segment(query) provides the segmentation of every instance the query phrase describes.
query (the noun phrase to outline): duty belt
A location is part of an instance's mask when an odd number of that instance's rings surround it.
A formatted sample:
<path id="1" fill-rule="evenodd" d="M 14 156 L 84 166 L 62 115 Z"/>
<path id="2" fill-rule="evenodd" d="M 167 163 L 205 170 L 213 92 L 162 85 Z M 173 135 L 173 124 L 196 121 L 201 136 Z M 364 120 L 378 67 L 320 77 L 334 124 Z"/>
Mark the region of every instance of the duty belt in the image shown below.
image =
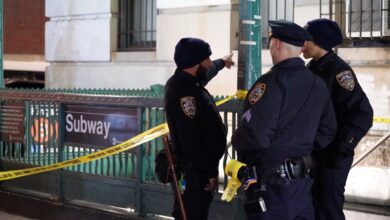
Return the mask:
<path id="1" fill-rule="evenodd" d="M 249 184 L 248 188 L 244 191 L 246 192 L 248 201 L 244 202 L 244 208 L 247 214 L 256 214 L 262 212 L 266 212 L 267 208 L 264 200 L 261 195 L 261 191 L 266 191 L 266 180 L 273 176 L 278 176 L 283 177 L 274 183 L 279 184 L 289 184 L 289 182 L 301 178 L 309 177 L 311 170 L 311 156 L 301 157 L 292 159 L 288 158 L 284 160 L 284 161 L 280 166 L 273 169 L 268 170 L 263 173 L 261 173 L 260 182 L 255 183 L 251 188 Z M 256 166 L 254 166 L 254 170 L 252 174 L 251 169 L 247 169 L 244 176 L 248 179 L 256 178 Z"/>
<path id="2" fill-rule="evenodd" d="M 290 181 L 295 180 L 301 178 L 309 177 L 311 174 L 311 157 L 309 156 L 303 156 L 305 157 L 293 158 L 287 158 L 279 165 L 273 168 L 265 170 L 260 170 L 260 182 L 265 185 L 266 180 L 272 177 L 273 177 L 277 176 Z"/>

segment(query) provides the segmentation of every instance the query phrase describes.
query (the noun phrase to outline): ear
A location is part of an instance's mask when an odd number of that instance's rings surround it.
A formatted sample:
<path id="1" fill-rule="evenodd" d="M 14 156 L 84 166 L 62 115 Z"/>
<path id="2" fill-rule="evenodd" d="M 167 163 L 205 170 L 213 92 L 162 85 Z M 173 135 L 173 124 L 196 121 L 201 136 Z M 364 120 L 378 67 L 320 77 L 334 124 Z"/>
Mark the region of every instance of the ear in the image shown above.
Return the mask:
<path id="1" fill-rule="evenodd" d="M 279 49 L 281 46 L 281 41 L 280 40 L 276 38 L 274 42 L 275 44 L 275 48 Z"/>

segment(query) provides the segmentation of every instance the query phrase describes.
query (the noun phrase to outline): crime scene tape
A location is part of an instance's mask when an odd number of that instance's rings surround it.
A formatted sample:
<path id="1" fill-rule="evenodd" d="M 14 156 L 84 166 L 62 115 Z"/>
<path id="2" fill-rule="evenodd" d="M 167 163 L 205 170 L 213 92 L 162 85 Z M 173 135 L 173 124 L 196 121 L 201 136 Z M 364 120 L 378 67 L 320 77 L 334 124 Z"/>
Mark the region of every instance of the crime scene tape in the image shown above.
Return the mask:
<path id="1" fill-rule="evenodd" d="M 99 159 L 132 149 L 144 143 L 148 142 L 169 132 L 168 125 L 165 123 L 154 127 L 128 140 L 121 143 L 97 152 L 92 153 L 87 155 L 54 164 L 39 167 L 31 168 L 16 170 L 4 171 L 0 172 L 0 181 L 12 179 L 35 174 L 51 171 L 84 163 Z M 215 103 L 217 106 L 229 101 L 235 97 L 242 97 L 242 92 L 240 92 L 240 96 L 238 95 L 238 91 L 236 95 L 229 96 Z"/>
<path id="2" fill-rule="evenodd" d="M 380 117 L 374 117 L 374 118 L 373 122 L 378 123 L 388 123 L 386 124 L 390 123 L 390 118 Z"/>
<path id="3" fill-rule="evenodd" d="M 235 95 L 232 95 L 225 98 L 216 102 L 217 107 L 218 106 L 224 104 L 224 103 L 229 101 L 235 97 L 238 99 L 242 100 L 246 98 L 247 92 L 248 91 L 242 90 L 238 90 Z"/>
<path id="4" fill-rule="evenodd" d="M 6 171 L 0 172 L 0 180 L 7 180 L 16 178 L 35 174 L 54 170 L 87 162 L 99 159 L 128 150 L 154 139 L 169 132 L 168 127 L 166 123 L 164 123 L 146 131 L 126 141 L 119 144 L 106 149 L 83 156 L 69 160 L 54 164 L 40 167 L 30 168 L 25 169 L 17 170 Z"/>

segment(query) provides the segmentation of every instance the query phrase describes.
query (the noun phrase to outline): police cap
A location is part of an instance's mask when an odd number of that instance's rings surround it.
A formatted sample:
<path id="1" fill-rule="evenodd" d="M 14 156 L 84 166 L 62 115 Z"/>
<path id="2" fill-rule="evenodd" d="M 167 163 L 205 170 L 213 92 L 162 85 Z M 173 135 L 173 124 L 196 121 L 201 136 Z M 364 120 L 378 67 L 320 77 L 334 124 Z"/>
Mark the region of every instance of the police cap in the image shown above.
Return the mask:
<path id="1" fill-rule="evenodd" d="M 327 19 L 321 18 L 323 19 L 316 19 L 308 22 L 305 26 L 305 28 L 311 35 L 315 44 L 328 51 L 331 51 L 333 47 L 334 47 L 342 43 L 343 39 L 343 37 L 340 29 L 337 23 L 328 19 Z"/>
<path id="2" fill-rule="evenodd" d="M 277 20 L 279 21 L 269 21 L 269 25 L 271 30 L 271 34 L 270 37 L 276 38 L 282 41 L 287 43 L 298 47 L 302 47 L 303 46 L 305 41 L 312 40 L 312 39 L 309 33 L 303 28 L 293 22 L 281 20 Z"/>
<path id="3" fill-rule="evenodd" d="M 183 69 L 191 67 L 196 65 L 200 63 L 207 58 L 212 54 L 211 49 L 208 43 L 200 39 L 188 37 L 189 38 L 182 38 L 177 44 L 175 48 L 174 59 L 176 64 L 179 69 Z"/>

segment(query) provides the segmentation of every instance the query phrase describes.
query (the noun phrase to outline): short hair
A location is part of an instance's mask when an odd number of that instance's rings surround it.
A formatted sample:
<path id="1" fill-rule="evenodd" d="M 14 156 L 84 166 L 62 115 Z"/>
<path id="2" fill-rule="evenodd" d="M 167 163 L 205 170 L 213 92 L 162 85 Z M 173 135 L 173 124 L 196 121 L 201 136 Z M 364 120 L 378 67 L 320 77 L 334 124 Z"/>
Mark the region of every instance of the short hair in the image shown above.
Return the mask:
<path id="1" fill-rule="evenodd" d="M 281 42 L 281 47 L 282 47 L 286 50 L 291 54 L 295 56 L 299 56 L 302 50 L 302 47 L 295 46 L 282 41 Z"/>

